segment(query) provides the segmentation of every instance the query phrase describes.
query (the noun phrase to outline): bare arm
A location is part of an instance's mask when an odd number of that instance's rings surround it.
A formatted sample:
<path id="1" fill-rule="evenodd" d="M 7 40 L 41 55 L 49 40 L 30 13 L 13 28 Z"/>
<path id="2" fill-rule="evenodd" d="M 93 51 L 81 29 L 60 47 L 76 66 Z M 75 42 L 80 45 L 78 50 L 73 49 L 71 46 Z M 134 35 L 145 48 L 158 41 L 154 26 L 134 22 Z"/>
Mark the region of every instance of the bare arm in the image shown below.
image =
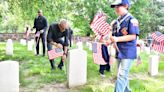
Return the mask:
<path id="1" fill-rule="evenodd" d="M 132 35 L 121 36 L 117 38 L 119 40 L 116 42 L 126 42 L 131 41 L 136 39 L 136 34 L 132 34 Z"/>

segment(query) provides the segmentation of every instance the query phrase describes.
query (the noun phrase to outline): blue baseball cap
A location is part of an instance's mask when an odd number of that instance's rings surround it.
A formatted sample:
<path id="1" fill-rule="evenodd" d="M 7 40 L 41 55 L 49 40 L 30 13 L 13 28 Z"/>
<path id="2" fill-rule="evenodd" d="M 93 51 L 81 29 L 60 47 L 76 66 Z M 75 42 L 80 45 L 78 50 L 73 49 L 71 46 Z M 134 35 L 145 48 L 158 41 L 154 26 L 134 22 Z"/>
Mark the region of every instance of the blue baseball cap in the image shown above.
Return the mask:
<path id="1" fill-rule="evenodd" d="M 116 1 L 111 4 L 111 8 L 115 8 L 115 6 L 128 5 L 128 9 L 130 6 L 130 1 L 128 0 L 114 0 Z"/>

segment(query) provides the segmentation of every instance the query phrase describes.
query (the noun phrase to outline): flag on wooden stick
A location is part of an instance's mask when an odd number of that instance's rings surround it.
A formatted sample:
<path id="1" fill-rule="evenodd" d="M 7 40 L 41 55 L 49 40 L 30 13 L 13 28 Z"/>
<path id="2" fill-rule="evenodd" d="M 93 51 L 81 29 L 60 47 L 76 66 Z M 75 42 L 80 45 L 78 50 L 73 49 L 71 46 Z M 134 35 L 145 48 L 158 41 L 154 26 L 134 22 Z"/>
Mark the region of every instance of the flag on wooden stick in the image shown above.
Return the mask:
<path id="1" fill-rule="evenodd" d="M 109 35 L 110 29 L 111 28 L 109 24 L 106 22 L 107 18 L 106 14 L 99 10 L 96 15 L 95 15 L 93 20 L 90 25 L 90 27 L 96 35 L 96 36 L 100 38 L 97 39 L 99 39 L 106 36 L 107 35 Z"/>
<path id="2" fill-rule="evenodd" d="M 48 54 L 49 60 L 51 60 L 61 56 L 63 56 L 63 52 L 62 49 L 58 48 L 55 48 L 53 49 L 49 51 L 48 50 Z"/>

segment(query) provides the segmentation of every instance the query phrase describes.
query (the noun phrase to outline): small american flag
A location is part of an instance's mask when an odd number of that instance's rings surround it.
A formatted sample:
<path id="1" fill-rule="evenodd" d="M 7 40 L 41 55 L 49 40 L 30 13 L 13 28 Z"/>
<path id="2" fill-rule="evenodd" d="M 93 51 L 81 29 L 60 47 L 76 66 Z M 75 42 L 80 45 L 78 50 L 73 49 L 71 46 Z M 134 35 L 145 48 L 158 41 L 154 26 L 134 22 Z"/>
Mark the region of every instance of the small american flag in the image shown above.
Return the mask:
<path id="1" fill-rule="evenodd" d="M 26 40 L 29 36 L 30 34 L 30 31 L 28 29 L 25 33 Z"/>
<path id="2" fill-rule="evenodd" d="M 58 48 L 55 48 L 53 49 L 49 51 L 48 50 L 48 54 L 49 60 L 51 60 L 61 56 L 63 56 L 63 52 L 62 49 Z"/>
<path id="3" fill-rule="evenodd" d="M 38 31 L 35 35 L 35 37 L 40 37 L 40 32 Z"/>
<path id="4" fill-rule="evenodd" d="M 106 22 L 107 18 L 106 14 L 101 11 L 98 11 L 96 15 L 94 17 L 93 21 L 91 23 L 90 27 L 93 31 L 98 37 L 98 38 L 102 38 L 99 36 L 102 36 L 109 35 L 110 29 L 111 28 L 109 24 Z"/>
<path id="5" fill-rule="evenodd" d="M 154 32 L 151 36 L 152 37 L 154 41 L 153 40 L 152 48 L 156 51 L 160 53 L 164 53 L 164 34 L 161 33 L 157 31 L 158 32 Z"/>
<path id="6" fill-rule="evenodd" d="M 102 51 L 101 47 L 102 49 L 102 44 L 97 42 L 96 42 L 92 43 L 93 59 L 95 64 L 102 65 L 103 65 L 107 64 L 103 58 L 102 55 Z"/>

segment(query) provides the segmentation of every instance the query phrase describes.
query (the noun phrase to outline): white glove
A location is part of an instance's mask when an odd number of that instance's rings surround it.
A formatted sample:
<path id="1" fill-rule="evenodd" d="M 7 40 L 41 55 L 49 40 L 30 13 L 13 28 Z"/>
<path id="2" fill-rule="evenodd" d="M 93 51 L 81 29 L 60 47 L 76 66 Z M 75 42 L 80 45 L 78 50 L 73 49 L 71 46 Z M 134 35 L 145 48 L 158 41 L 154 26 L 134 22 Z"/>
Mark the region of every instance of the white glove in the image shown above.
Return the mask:
<path id="1" fill-rule="evenodd" d="M 40 33 L 43 33 L 44 31 L 45 30 L 40 30 Z"/>

